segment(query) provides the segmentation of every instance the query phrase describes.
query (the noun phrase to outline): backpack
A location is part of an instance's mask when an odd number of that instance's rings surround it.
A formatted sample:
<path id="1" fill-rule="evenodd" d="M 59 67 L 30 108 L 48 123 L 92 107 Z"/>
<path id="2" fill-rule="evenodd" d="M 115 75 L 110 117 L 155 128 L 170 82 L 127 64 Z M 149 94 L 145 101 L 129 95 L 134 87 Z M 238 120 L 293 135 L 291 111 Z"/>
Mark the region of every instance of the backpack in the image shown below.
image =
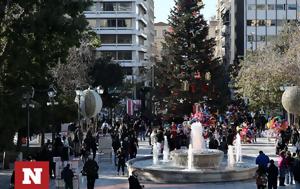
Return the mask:
<path id="1" fill-rule="evenodd" d="M 260 175 L 257 175 L 256 180 L 256 184 L 260 186 L 266 186 L 268 181 L 267 176 L 264 174 Z"/>

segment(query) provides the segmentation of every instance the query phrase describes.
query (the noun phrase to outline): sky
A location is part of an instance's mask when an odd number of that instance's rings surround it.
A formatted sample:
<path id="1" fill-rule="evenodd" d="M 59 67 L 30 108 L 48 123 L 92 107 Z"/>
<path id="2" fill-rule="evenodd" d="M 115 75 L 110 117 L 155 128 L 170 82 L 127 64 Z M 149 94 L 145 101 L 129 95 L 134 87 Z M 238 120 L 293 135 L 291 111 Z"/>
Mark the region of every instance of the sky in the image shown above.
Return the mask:
<path id="1" fill-rule="evenodd" d="M 154 0 L 155 6 L 155 18 L 156 16 L 155 22 L 167 22 L 167 19 L 171 8 L 173 8 L 174 4 L 174 0 Z M 203 12 L 205 19 L 209 20 L 211 17 L 215 15 L 216 9 L 216 1 L 218 0 L 204 0 L 205 7 L 204 8 Z"/>

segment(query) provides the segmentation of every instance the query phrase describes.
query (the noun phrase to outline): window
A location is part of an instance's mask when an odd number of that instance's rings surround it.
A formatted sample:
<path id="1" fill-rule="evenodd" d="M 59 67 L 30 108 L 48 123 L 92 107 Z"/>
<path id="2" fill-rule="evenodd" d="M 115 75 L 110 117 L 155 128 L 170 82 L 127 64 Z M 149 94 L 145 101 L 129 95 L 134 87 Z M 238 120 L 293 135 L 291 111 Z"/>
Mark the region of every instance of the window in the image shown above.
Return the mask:
<path id="1" fill-rule="evenodd" d="M 97 27 L 97 23 L 96 19 L 87 19 L 88 23 L 91 28 L 96 28 Z"/>
<path id="2" fill-rule="evenodd" d="M 297 10 L 297 5 L 295 4 L 288 4 L 288 10 Z"/>
<path id="3" fill-rule="evenodd" d="M 100 27 L 116 27 L 116 20 L 114 19 L 100 19 Z"/>
<path id="4" fill-rule="evenodd" d="M 131 44 L 132 42 L 132 35 L 119 35 L 117 36 L 118 38 L 118 43 L 121 44 Z"/>
<path id="5" fill-rule="evenodd" d="M 283 4 L 277 4 L 276 7 L 277 10 L 285 10 L 285 5 Z"/>
<path id="6" fill-rule="evenodd" d="M 256 9 L 256 5 L 254 4 L 249 4 L 248 6 L 248 10 L 255 10 Z"/>
<path id="7" fill-rule="evenodd" d="M 258 4 L 257 6 L 257 10 L 265 10 L 266 9 L 266 5 L 264 4 Z"/>
<path id="8" fill-rule="evenodd" d="M 256 26 L 257 25 L 257 21 L 255 20 L 247 20 L 247 26 Z"/>
<path id="9" fill-rule="evenodd" d="M 277 20 L 277 26 L 283 26 L 286 22 L 286 20 Z"/>
<path id="10" fill-rule="evenodd" d="M 258 26 L 266 26 L 266 21 L 264 20 L 258 20 Z"/>
<path id="11" fill-rule="evenodd" d="M 130 51 L 118 51 L 118 60 L 132 60 L 132 52 Z"/>
<path id="12" fill-rule="evenodd" d="M 116 42 L 116 35 L 104 34 L 102 35 L 100 35 L 101 43 L 106 44 L 115 44 Z"/>
<path id="13" fill-rule="evenodd" d="M 144 40 L 145 42 L 144 38 L 140 37 L 139 38 L 139 45 L 144 45 Z"/>
<path id="14" fill-rule="evenodd" d="M 133 20 L 129 19 L 119 19 L 117 20 L 118 24 L 118 27 L 126 27 L 127 28 L 132 27 L 132 22 L 131 21 Z"/>
<path id="15" fill-rule="evenodd" d="M 101 10 L 104 11 L 116 11 L 117 10 L 117 6 L 116 3 L 106 2 L 105 2 L 101 4 Z"/>
<path id="16" fill-rule="evenodd" d="M 257 36 L 257 40 L 258 42 L 262 42 L 266 41 L 266 36 L 262 35 L 264 36 Z"/>
<path id="17" fill-rule="evenodd" d="M 116 51 L 101 51 L 101 56 L 104 57 L 109 57 L 113 60 L 116 60 L 117 59 L 117 55 Z"/>
<path id="18" fill-rule="evenodd" d="M 122 2 L 118 3 L 118 11 L 132 11 L 132 3 L 130 2 Z"/>
<path id="19" fill-rule="evenodd" d="M 141 52 L 139 52 L 139 59 L 140 61 L 144 61 L 145 59 L 145 53 Z"/>
<path id="20" fill-rule="evenodd" d="M 269 4 L 268 6 L 268 10 L 275 10 L 275 5 L 273 4 Z"/>
<path id="21" fill-rule="evenodd" d="M 255 35 L 248 35 L 248 42 L 254 42 L 255 40 Z"/>

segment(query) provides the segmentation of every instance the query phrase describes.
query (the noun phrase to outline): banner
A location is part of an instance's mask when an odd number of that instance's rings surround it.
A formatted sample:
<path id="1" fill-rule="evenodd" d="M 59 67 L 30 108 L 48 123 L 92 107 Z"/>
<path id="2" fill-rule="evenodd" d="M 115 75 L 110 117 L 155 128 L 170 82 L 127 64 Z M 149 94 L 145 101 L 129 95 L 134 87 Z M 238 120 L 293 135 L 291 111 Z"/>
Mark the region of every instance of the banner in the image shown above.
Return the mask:
<path id="1" fill-rule="evenodd" d="M 129 116 L 133 116 L 134 114 L 134 112 L 139 111 L 140 111 L 141 107 L 141 100 L 137 100 L 127 99 L 127 104 L 126 102 L 127 106 L 127 113 Z"/>

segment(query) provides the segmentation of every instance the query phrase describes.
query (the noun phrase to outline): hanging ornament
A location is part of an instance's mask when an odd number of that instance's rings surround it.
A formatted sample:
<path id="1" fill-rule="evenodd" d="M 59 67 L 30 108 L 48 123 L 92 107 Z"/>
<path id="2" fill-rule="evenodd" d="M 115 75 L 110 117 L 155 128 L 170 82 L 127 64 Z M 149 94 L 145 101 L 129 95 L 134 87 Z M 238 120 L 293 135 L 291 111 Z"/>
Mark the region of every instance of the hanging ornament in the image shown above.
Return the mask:
<path id="1" fill-rule="evenodd" d="M 186 80 L 182 82 L 182 91 L 188 91 L 189 89 L 189 85 L 188 80 L 187 82 Z"/>
<path id="2" fill-rule="evenodd" d="M 212 80 L 211 79 L 211 73 L 210 72 L 206 72 L 205 75 L 205 79 L 208 81 Z"/>
<path id="3" fill-rule="evenodd" d="M 197 71 L 196 73 L 195 71 L 194 78 L 198 80 L 201 79 L 201 76 L 199 71 Z"/>

